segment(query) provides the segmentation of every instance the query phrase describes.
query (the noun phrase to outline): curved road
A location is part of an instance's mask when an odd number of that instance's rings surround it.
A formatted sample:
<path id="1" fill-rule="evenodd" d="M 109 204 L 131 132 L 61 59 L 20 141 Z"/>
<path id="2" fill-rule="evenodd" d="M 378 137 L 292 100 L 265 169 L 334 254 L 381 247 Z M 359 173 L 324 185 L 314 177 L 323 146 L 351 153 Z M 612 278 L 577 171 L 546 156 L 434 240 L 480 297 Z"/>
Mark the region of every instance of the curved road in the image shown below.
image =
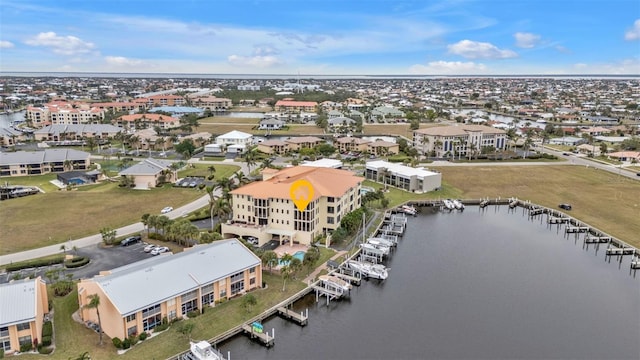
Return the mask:
<path id="1" fill-rule="evenodd" d="M 74 247 L 81 248 L 91 246 L 101 242 L 103 237 L 99 234 L 95 234 L 86 237 L 40 248 L 0 256 L 0 265 L 3 265 L 45 256 L 57 254 L 61 252 L 60 248 L 63 244 L 68 250 Z M 175 209 L 171 212 L 164 215 L 171 219 L 175 219 L 206 206 L 209 200 L 208 194 L 197 199 L 190 203 Z M 124 236 L 144 231 L 144 225 L 140 222 L 139 222 L 116 229 L 117 237 Z M 188 163 L 195 163 L 219 165 L 238 165 L 244 173 L 248 175 L 248 169 L 246 164 L 238 162 L 200 161 L 191 158 Z"/>

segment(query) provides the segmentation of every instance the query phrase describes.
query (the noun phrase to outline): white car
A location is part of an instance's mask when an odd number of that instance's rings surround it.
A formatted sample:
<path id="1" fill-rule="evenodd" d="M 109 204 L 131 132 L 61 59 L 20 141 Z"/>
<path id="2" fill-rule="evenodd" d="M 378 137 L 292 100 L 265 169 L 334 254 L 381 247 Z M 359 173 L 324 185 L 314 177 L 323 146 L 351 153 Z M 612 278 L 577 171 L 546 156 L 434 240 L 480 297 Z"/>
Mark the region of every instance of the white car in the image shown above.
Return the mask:
<path id="1" fill-rule="evenodd" d="M 155 248 L 151 251 L 151 255 L 155 256 L 168 251 L 171 250 L 167 247 L 161 246 Z"/>
<path id="2" fill-rule="evenodd" d="M 148 253 L 149 252 L 153 251 L 157 246 L 153 244 L 148 244 L 150 245 L 145 246 L 143 250 L 143 251 Z"/>
<path id="3" fill-rule="evenodd" d="M 169 206 L 166 207 L 161 210 L 161 214 L 165 214 L 170 212 L 173 211 L 173 208 Z"/>

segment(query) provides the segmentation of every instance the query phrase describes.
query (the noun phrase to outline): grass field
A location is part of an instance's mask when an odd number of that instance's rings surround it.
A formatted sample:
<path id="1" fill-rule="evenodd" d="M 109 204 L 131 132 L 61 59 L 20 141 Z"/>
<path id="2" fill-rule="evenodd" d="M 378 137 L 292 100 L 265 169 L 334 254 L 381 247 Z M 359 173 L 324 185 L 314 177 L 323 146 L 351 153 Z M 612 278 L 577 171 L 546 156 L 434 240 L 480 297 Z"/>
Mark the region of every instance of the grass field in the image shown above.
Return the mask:
<path id="1" fill-rule="evenodd" d="M 106 227 L 115 228 L 137 222 L 144 213 L 156 214 L 165 206 L 179 207 L 203 195 L 202 190 L 175 188 L 168 186 L 147 191 L 120 188 L 114 183 L 101 183 L 80 187 L 74 191 L 54 191 L 4 202 L 0 210 L 0 242 L 2 254 L 12 253 L 62 242 L 70 238 L 75 239 L 98 233 L 100 228 Z M 209 176 L 208 165 L 198 164 L 193 168 L 188 168 L 179 172 L 179 177 L 192 176 Z M 40 176 L 16 178 L 15 184 L 39 184 L 54 178 L 54 174 Z M 235 165 L 215 165 L 216 171 L 214 179 L 231 176 L 240 167 Z M 34 214 L 43 214 L 43 216 L 34 216 Z"/>

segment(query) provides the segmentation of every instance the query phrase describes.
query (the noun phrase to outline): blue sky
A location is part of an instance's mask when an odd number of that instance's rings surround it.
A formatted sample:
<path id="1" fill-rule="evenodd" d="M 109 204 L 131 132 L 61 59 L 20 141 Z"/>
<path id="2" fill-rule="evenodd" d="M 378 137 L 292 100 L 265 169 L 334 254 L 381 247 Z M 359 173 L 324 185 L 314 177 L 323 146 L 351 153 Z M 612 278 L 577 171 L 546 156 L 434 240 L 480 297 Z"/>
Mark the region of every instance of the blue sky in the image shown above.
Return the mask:
<path id="1" fill-rule="evenodd" d="M 54 0 L 0 0 L 0 71 L 72 71 L 236 74 L 419 75 L 616 74 L 640 74 L 640 0 L 582 0 L 478 0 L 415 1 L 361 0 L 180 0 L 88 0 L 76 1 Z"/>

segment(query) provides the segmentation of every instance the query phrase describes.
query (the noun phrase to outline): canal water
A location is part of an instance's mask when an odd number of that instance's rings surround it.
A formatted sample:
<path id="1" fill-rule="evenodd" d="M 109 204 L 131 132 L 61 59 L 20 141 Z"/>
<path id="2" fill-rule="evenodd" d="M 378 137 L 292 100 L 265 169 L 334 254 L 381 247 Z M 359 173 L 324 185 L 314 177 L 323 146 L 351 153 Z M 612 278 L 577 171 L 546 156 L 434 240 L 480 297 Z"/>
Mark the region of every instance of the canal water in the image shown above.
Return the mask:
<path id="1" fill-rule="evenodd" d="M 10 127 L 11 124 L 15 121 L 24 121 L 26 112 L 24 111 L 13 112 L 15 113 L 5 114 L 0 114 L 0 127 Z"/>
<path id="2" fill-rule="evenodd" d="M 564 236 L 563 228 L 549 227 L 538 218 L 530 221 L 521 209 L 513 210 L 503 207 L 469 207 L 462 213 L 425 212 L 409 220 L 406 233 L 389 262 L 389 278 L 383 282 L 372 279 L 353 289 L 350 298 L 326 304 L 324 297 L 317 305 L 312 294 L 295 304 L 298 310 L 309 307 L 309 324 L 304 328 L 276 316 L 264 322 L 265 330 L 275 329 L 275 346 L 268 349 L 242 335 L 218 345 L 225 356 L 229 350 L 233 359 L 544 359 L 640 359 L 640 273 L 636 278 L 629 272 L 629 256 L 619 264 L 615 258 L 607 260 L 604 246 L 583 248 L 582 237 Z"/>

